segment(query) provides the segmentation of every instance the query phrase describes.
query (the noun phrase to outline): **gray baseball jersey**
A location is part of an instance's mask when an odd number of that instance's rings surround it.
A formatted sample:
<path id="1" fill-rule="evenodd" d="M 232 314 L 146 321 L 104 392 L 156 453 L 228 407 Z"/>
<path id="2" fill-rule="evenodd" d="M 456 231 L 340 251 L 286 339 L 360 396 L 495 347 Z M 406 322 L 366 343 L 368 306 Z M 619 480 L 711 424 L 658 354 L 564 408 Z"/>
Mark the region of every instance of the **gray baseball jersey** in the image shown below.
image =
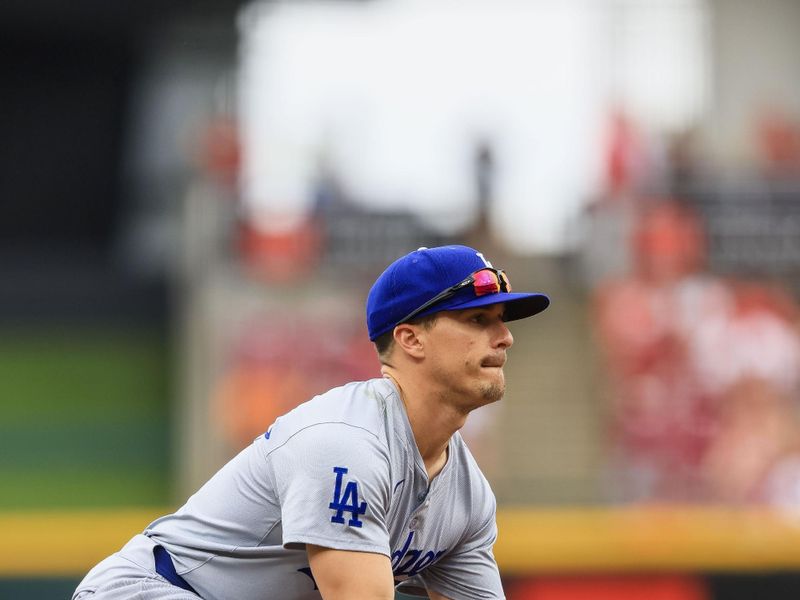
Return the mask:
<path id="1" fill-rule="evenodd" d="M 496 538 L 495 497 L 458 432 L 450 440 L 447 464 L 430 485 L 403 404 L 390 379 L 376 379 L 338 387 L 305 403 L 275 421 L 270 430 L 228 463 L 175 513 L 156 520 L 143 533 L 170 552 L 177 571 L 204 599 L 236 598 L 240 600 L 272 598 L 320 599 L 304 549 L 305 543 L 338 549 L 381 553 L 390 558 L 396 581 L 414 580 L 448 597 L 460 599 L 504 598 L 492 547 Z"/>

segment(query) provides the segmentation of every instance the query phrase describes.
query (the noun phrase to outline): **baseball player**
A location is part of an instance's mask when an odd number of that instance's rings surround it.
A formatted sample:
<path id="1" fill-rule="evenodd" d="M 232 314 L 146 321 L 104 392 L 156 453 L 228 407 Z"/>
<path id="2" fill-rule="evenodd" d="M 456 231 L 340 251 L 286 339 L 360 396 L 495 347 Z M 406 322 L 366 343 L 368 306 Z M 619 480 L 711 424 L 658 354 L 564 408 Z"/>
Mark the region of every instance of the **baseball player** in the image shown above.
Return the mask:
<path id="1" fill-rule="evenodd" d="M 437 599 L 503 599 L 504 595 L 492 548 L 497 536 L 494 495 L 458 432 L 471 410 L 500 399 L 505 389 L 503 367 L 513 339 L 505 322 L 534 315 L 547 307 L 550 299 L 539 293 L 512 293 L 506 273 L 493 267 L 478 251 L 462 245 L 416 250 L 392 263 L 376 281 L 367 298 L 367 325 L 382 365 L 383 378 L 346 384 L 314 398 L 276 420 L 267 431 L 220 470 L 175 513 L 156 520 L 120 550 L 94 567 L 79 585 L 72 600 L 163 599 L 177 600 L 352 599 L 393 599 L 396 590 Z"/>

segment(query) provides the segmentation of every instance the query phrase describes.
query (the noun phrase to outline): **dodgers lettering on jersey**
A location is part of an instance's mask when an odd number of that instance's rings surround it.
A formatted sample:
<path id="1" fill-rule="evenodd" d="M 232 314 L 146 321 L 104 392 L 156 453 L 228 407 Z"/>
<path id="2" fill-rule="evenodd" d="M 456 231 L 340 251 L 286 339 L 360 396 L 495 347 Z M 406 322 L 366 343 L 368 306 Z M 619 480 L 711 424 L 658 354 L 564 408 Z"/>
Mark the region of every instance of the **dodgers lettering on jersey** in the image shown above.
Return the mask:
<path id="1" fill-rule="evenodd" d="M 391 559 L 392 568 L 395 580 L 399 581 L 416 575 L 433 563 L 441 556 L 447 552 L 446 549 L 437 551 L 435 550 L 412 549 L 411 546 L 414 536 L 414 531 L 410 531 L 403 547 L 392 554 Z"/>
<path id="2" fill-rule="evenodd" d="M 270 596 L 299 600 L 319 600 L 320 596 L 305 551 L 305 545 L 379 553 L 388 557 L 397 582 L 412 578 L 445 596 L 468 599 L 496 599 L 504 597 L 492 548 L 496 536 L 494 496 L 458 433 L 451 437 L 447 463 L 438 476 L 429 482 L 399 394 L 390 380 L 377 379 L 345 385 L 315 398 L 283 416 L 205 484 L 181 509 L 152 523 L 144 533 L 171 552 L 177 571 L 204 598 L 262 599 Z"/>

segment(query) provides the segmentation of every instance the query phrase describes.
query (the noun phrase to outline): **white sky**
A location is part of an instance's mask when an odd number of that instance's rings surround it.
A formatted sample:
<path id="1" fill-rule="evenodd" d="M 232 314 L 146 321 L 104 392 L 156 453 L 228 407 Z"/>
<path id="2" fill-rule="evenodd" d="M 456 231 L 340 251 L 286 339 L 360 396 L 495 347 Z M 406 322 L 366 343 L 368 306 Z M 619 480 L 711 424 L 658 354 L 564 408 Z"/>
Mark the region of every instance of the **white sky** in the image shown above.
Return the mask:
<path id="1" fill-rule="evenodd" d="M 552 252 L 564 249 L 566 226 L 597 186 L 603 130 L 610 101 L 621 99 L 636 115 L 660 128 L 679 127 L 697 116 L 702 104 L 703 31 L 696 0 L 656 0 L 643 4 L 661 10 L 642 10 L 642 2 L 601 0 L 376 0 L 368 3 L 294 2 L 251 6 L 242 16 L 240 99 L 244 155 L 242 186 L 247 210 L 265 227 L 284 227 L 303 217 L 310 206 L 313 176 L 323 153 L 353 197 L 377 210 L 408 208 L 444 231 L 455 232 L 468 225 L 475 212 L 472 160 L 475 142 L 484 136 L 492 141 L 498 167 L 492 221 L 511 246 L 522 252 Z"/>

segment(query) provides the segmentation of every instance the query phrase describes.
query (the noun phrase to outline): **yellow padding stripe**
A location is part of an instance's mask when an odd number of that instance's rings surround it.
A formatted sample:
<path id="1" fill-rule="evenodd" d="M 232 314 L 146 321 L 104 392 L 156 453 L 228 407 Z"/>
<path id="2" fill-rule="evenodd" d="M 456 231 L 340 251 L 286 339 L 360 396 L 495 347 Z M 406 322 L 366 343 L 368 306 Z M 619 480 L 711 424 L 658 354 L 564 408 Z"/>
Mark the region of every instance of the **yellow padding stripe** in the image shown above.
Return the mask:
<path id="1" fill-rule="evenodd" d="M 156 517 L 165 512 L 157 509 L 137 509 L 119 510 L 9 512 L 0 514 L 0 535 L 2 539 L 0 546 L 0 576 L 74 576 L 84 574 L 92 566 L 124 545 L 135 533 L 139 533 Z"/>
<path id="2" fill-rule="evenodd" d="M 635 508 L 537 509 L 505 509 L 498 514 L 499 539 L 494 551 L 503 574 L 575 572 L 708 571 L 775 570 L 800 567 L 800 513 L 791 516 L 763 510 L 740 510 L 718 507 L 639 507 Z"/>
<path id="3" fill-rule="evenodd" d="M 760 510 L 738 510 L 726 508 L 658 507 L 654 508 L 504 509 L 498 513 L 499 539 L 494 549 L 502 573 L 509 575 L 531 573 L 585 573 L 659 571 L 719 571 L 800 569 L 800 514 L 792 516 Z M 120 510 L 10 512 L 0 514 L 0 576 L 80 576 L 100 560 L 120 548 L 130 537 L 168 509 L 126 509 Z"/>

